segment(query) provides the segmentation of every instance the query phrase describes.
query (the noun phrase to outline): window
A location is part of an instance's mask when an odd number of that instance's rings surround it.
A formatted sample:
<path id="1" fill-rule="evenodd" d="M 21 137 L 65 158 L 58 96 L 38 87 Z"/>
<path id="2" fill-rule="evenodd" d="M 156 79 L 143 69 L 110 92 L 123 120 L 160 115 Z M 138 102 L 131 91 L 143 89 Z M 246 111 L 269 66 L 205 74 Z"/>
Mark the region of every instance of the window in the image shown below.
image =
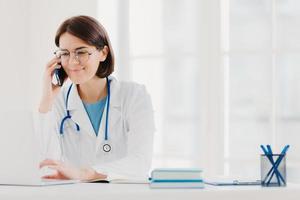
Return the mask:
<path id="1" fill-rule="evenodd" d="M 99 0 L 99 19 L 108 30 L 116 50 L 118 79 L 131 80 L 145 84 L 152 97 L 157 127 L 153 167 L 190 167 L 198 166 L 204 168 L 206 173 L 213 175 L 220 174 L 259 177 L 259 166 L 260 144 L 272 144 L 279 152 L 284 144 L 291 144 L 288 163 L 299 163 L 297 142 L 300 130 L 300 78 L 300 68 L 296 65 L 300 59 L 300 3 L 296 0 L 221 0 L 217 1 L 205 0 L 155 0 L 151 1 L 143 0 L 107 1 Z"/>
<path id="2" fill-rule="evenodd" d="M 201 126 L 200 114 L 201 108 L 200 102 L 199 79 L 199 68 L 198 45 L 196 42 L 198 36 L 197 11 L 197 0 L 187 1 L 166 1 L 156 0 L 152 1 L 142 0 L 129 0 L 127 1 L 112 1 L 109 5 L 105 2 L 99 1 L 99 18 L 107 28 L 109 33 L 113 32 L 112 39 L 113 45 L 116 50 L 117 64 L 116 68 L 118 78 L 122 80 L 132 80 L 145 85 L 148 91 L 151 95 L 154 108 L 157 131 L 155 135 L 153 167 L 186 167 L 199 165 L 198 161 Z M 100 6 L 104 4 L 108 6 Z"/>
<path id="3" fill-rule="evenodd" d="M 198 61 L 195 48 L 193 42 L 196 38 L 193 28 L 193 11 L 190 13 L 184 11 L 189 11 L 193 5 L 193 0 L 187 3 L 180 1 L 171 2 L 156 0 L 152 1 L 142 0 L 129 0 L 129 7 L 130 63 L 132 75 L 132 80 L 145 84 L 152 96 L 155 111 L 157 130 L 155 141 L 153 167 L 164 166 L 164 167 L 185 166 L 191 166 L 195 165 L 194 160 L 195 153 L 194 148 L 197 143 L 195 140 L 199 131 L 199 112 L 200 108 L 195 108 L 198 100 L 197 96 L 199 93 L 196 88 L 197 84 L 197 65 Z M 191 23 L 185 23 L 191 20 Z"/>
<path id="4" fill-rule="evenodd" d="M 226 126 L 225 135 L 225 153 L 224 158 L 226 165 L 225 174 L 242 174 L 255 172 L 259 173 L 259 144 L 272 144 L 278 153 L 285 144 L 291 144 L 291 148 L 288 154 L 290 163 L 299 161 L 298 155 L 299 149 L 297 142 L 300 138 L 299 85 L 300 81 L 299 74 L 300 69 L 297 65 L 300 55 L 299 27 L 300 17 L 299 11 L 300 3 L 295 0 L 227 0 L 222 2 L 222 25 L 223 35 L 222 45 L 223 65 L 225 73 L 225 92 L 226 96 L 225 115 Z"/>

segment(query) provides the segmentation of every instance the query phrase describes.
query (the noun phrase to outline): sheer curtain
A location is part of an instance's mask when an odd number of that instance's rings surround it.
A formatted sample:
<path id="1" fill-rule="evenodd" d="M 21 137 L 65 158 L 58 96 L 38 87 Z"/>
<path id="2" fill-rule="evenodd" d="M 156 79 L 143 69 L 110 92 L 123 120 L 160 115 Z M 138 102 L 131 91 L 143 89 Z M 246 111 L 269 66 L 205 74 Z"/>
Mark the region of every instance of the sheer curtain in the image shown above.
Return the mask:
<path id="1" fill-rule="evenodd" d="M 143 0 L 114 0 L 109 3 L 99 0 L 99 19 L 107 29 L 112 38 L 112 43 L 116 50 L 117 65 L 115 75 L 122 80 L 132 80 L 145 85 L 152 97 L 154 107 L 157 130 L 155 137 L 153 167 L 201 167 L 207 169 L 206 171 L 222 171 L 223 146 L 222 113 L 222 98 L 219 93 L 222 92 L 222 77 L 220 66 L 220 46 L 219 1 L 193 0 L 184 1 L 176 0 L 155 0 L 151 1 Z"/>
<path id="2" fill-rule="evenodd" d="M 291 148 L 288 154 L 288 165 L 293 165 L 299 163 L 299 148 L 298 144 L 300 127 L 299 108 L 299 69 L 300 44 L 299 40 L 300 30 L 299 26 L 300 18 L 300 2 L 295 0 L 227 0 L 222 2 L 223 24 L 223 36 L 222 45 L 223 65 L 225 70 L 226 98 L 226 128 L 225 153 L 224 159 L 225 165 L 225 174 L 254 174 L 259 177 L 259 144 L 272 144 L 278 154 L 284 145 L 290 144 Z"/>
<path id="3" fill-rule="evenodd" d="M 300 150 L 297 144 L 299 128 L 299 75 L 297 65 L 300 53 L 299 27 L 300 17 L 300 5 L 297 0 L 189 0 L 185 1 L 175 0 L 114 0 L 109 2 L 98 0 L 99 19 L 109 30 L 116 52 L 117 62 L 116 75 L 122 80 L 132 80 L 146 85 L 153 99 L 157 127 L 153 167 L 200 166 L 209 175 L 221 174 L 226 175 L 259 178 L 259 166 L 260 144 L 272 144 L 277 153 L 286 144 L 292 144 L 288 156 L 288 164 L 297 164 L 300 160 L 298 154 Z"/>

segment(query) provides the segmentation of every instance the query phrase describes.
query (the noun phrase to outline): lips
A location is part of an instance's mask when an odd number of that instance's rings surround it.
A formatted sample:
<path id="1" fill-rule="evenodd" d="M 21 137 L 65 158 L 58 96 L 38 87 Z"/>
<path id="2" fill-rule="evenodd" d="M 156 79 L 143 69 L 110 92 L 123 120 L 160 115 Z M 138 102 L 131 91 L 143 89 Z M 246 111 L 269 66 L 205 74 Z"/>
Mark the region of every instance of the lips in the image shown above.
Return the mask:
<path id="1" fill-rule="evenodd" d="M 70 72 L 75 72 L 73 73 L 79 72 L 85 69 L 86 68 L 81 68 L 77 69 L 69 69 Z"/>

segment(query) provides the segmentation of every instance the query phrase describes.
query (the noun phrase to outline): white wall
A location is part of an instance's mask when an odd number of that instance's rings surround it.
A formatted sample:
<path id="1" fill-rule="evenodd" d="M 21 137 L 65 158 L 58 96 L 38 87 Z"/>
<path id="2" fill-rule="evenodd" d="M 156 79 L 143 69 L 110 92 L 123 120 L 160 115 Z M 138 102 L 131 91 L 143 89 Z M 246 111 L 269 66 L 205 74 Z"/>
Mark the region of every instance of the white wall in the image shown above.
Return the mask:
<path id="1" fill-rule="evenodd" d="M 1 46 L 0 51 L 1 62 L 0 67 L 1 71 L 0 86 L 1 95 L 0 102 L 0 110 L 5 108 L 12 107 L 23 107 L 26 103 L 26 98 L 24 98 L 27 89 L 23 87 L 23 84 L 26 83 L 26 77 L 28 74 L 28 61 L 29 51 L 27 50 L 29 43 L 28 38 L 29 34 L 28 29 L 28 21 L 29 16 L 27 10 L 28 6 L 26 1 L 6 1 L 0 0 L 0 15 L 1 33 L 0 42 Z"/>
<path id="2" fill-rule="evenodd" d="M 65 1 L 53 0 L 49 1 L 43 0 L 26 0 L 22 1 L 14 0 L 0 0 L 0 22 L 1 26 L 0 41 L 1 46 L 0 51 L 1 61 L 0 70 L 1 68 L 0 89 L 1 93 L 0 104 L 0 109 L 13 108 L 19 107 L 31 109 L 37 105 L 41 91 L 42 76 L 46 63 L 51 59 L 56 48 L 54 42 L 54 37 L 57 29 L 64 19 L 71 16 L 84 14 L 97 17 L 97 0 L 84 1 L 78 0 L 63 0 Z"/>

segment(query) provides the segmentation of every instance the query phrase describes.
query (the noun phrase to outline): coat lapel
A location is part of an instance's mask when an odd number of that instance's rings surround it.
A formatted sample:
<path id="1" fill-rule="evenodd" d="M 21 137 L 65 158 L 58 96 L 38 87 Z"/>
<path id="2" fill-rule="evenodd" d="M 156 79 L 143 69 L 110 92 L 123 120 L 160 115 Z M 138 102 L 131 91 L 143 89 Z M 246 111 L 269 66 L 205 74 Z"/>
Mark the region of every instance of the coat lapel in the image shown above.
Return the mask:
<path id="1" fill-rule="evenodd" d="M 70 92 L 68 104 L 68 109 L 70 112 L 73 121 L 77 123 L 80 127 L 82 133 L 84 132 L 91 136 L 91 137 L 96 138 L 96 136 L 90 120 L 78 93 L 77 87 L 74 83 Z M 110 102 L 109 107 L 110 105 L 108 116 L 109 114 L 108 121 L 108 139 L 111 139 L 113 127 L 116 126 L 117 122 L 121 123 L 121 105 L 120 86 L 117 80 L 113 77 L 109 77 L 110 83 L 110 94 L 111 92 Z M 104 112 L 102 116 L 101 123 L 99 128 L 98 135 L 99 139 L 104 140 L 105 132 L 106 114 L 106 110 L 107 106 L 105 106 Z"/>
<path id="2" fill-rule="evenodd" d="M 113 78 L 109 76 L 109 80 L 111 80 L 110 85 L 111 90 L 110 93 L 111 93 L 109 105 L 109 109 L 108 118 L 107 117 L 106 113 L 107 109 L 107 101 L 105 108 L 103 112 L 104 112 L 102 116 L 101 123 L 99 128 L 97 142 L 96 149 L 98 149 L 101 144 L 105 142 L 105 132 L 106 120 L 108 119 L 108 142 L 109 144 L 114 135 L 113 131 L 112 133 L 113 127 L 117 126 L 117 122 L 121 120 L 121 100 L 119 94 L 117 81 Z"/>
<path id="3" fill-rule="evenodd" d="M 111 77 L 109 77 L 111 81 L 110 83 L 111 93 L 110 101 L 109 118 L 109 134 L 111 133 L 111 129 L 112 131 L 114 126 L 115 127 L 117 122 L 121 123 L 120 122 L 122 116 L 121 107 L 121 102 L 122 100 L 120 94 L 120 86 L 118 82 L 115 78 Z M 112 132 L 111 136 L 113 134 Z"/>
<path id="4" fill-rule="evenodd" d="M 91 136 L 92 137 L 96 137 L 95 133 L 87 113 L 82 102 L 78 93 L 77 87 L 74 83 L 73 85 L 70 92 L 68 104 L 68 108 L 70 111 L 71 116 L 73 121 L 77 123 L 80 127 L 80 133 L 85 133 Z"/>

